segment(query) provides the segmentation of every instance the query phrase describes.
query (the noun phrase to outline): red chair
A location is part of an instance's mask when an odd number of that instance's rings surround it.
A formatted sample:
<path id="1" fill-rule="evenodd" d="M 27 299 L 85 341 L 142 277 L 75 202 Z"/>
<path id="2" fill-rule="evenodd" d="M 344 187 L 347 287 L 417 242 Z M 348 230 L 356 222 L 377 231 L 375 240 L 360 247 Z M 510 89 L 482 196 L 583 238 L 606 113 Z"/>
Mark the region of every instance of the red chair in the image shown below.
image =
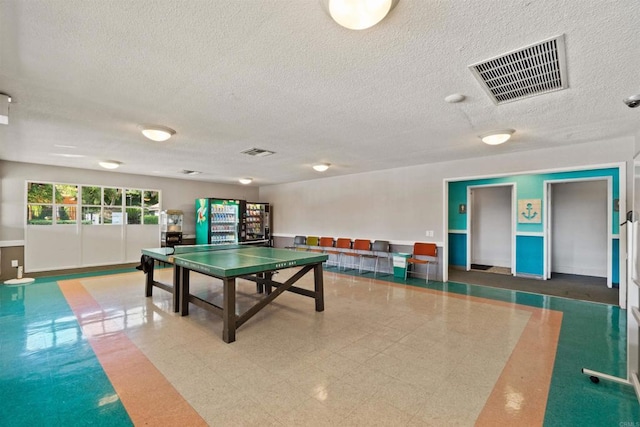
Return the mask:
<path id="1" fill-rule="evenodd" d="M 365 253 L 369 253 L 371 248 L 371 241 L 362 239 L 356 239 L 352 247 L 353 251 L 351 252 L 345 252 L 344 255 L 356 258 L 357 257 L 359 261 L 358 267 L 359 269 L 359 273 L 361 273 L 362 263 L 362 257 Z M 355 260 L 353 265 L 355 269 Z"/>
<path id="2" fill-rule="evenodd" d="M 338 238 L 335 245 L 335 249 L 337 257 L 338 263 L 338 269 L 340 266 L 340 259 L 351 250 L 351 239 L 349 238 Z"/>
<path id="3" fill-rule="evenodd" d="M 321 237 L 319 241 L 319 246 L 321 251 L 326 254 L 331 255 L 336 255 L 337 253 L 334 249 L 334 238 L 332 237 Z M 336 263 L 339 264 L 339 260 L 337 258 Z M 328 264 L 329 263 L 329 259 L 328 258 L 327 263 Z"/>
<path id="4" fill-rule="evenodd" d="M 426 283 L 429 283 L 429 272 L 431 264 L 437 264 L 438 260 L 437 245 L 433 243 L 422 243 L 418 242 L 414 244 L 413 253 L 411 257 L 407 259 L 407 268 L 405 271 L 405 281 L 409 273 L 409 268 L 412 264 L 414 266 L 421 265 L 426 265 L 427 269 L 426 278 Z M 437 269 L 436 271 L 436 280 L 437 278 Z M 410 273 L 415 273 L 415 271 Z"/>

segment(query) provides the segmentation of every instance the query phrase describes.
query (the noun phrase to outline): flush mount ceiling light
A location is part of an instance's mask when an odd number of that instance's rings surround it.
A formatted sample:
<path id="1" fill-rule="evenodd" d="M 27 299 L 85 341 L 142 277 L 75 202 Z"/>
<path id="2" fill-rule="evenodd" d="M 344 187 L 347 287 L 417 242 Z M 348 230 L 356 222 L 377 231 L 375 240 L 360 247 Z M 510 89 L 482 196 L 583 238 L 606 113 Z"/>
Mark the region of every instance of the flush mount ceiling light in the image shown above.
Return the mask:
<path id="1" fill-rule="evenodd" d="M 239 181 L 242 184 L 246 185 L 250 184 L 253 180 L 252 178 L 240 178 Z"/>
<path id="2" fill-rule="evenodd" d="M 509 140 L 515 131 L 516 130 L 510 129 L 503 129 L 505 130 L 494 131 L 480 135 L 479 136 L 483 142 L 489 145 L 499 145 Z"/>
<path id="3" fill-rule="evenodd" d="M 385 18 L 390 11 L 397 5 L 398 0 L 321 0 L 324 7 L 335 22 L 348 29 L 357 30 L 367 29 L 375 25 Z"/>
<path id="4" fill-rule="evenodd" d="M 142 129 L 142 134 L 149 139 L 158 142 L 162 142 L 167 140 L 177 132 L 170 128 L 164 126 L 154 125 L 145 125 Z"/>
<path id="5" fill-rule="evenodd" d="M 106 169 L 115 169 L 119 167 L 122 163 L 117 161 L 109 160 L 107 161 L 100 161 L 99 164 L 102 167 Z"/>
<path id="6" fill-rule="evenodd" d="M 327 163 L 323 163 L 321 164 L 317 164 L 313 166 L 313 169 L 319 172 L 323 172 L 327 170 L 330 166 L 331 165 Z"/>
<path id="7" fill-rule="evenodd" d="M 492 132 L 488 132 L 481 135 L 479 135 L 480 139 L 486 144 L 491 145 L 499 145 L 504 143 L 508 141 L 511 136 L 516 131 L 512 129 L 503 129 L 501 130 L 497 130 Z"/>

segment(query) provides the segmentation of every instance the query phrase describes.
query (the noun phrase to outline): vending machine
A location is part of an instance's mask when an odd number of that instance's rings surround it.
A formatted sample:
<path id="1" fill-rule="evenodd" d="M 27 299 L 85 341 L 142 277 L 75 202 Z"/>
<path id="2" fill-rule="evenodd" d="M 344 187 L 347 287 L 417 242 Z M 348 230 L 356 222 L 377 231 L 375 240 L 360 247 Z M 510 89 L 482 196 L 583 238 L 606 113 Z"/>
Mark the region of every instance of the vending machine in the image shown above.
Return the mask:
<path id="1" fill-rule="evenodd" d="M 234 200 L 210 198 L 196 199 L 196 244 L 236 244 L 241 241 L 241 236 L 244 236 L 243 224 L 241 220 L 241 200 Z"/>
<path id="2" fill-rule="evenodd" d="M 245 206 L 243 218 L 245 235 L 243 241 L 247 242 L 256 241 L 270 241 L 271 237 L 270 230 L 271 232 L 271 216 L 270 205 L 267 203 L 247 202 L 243 205 Z"/>

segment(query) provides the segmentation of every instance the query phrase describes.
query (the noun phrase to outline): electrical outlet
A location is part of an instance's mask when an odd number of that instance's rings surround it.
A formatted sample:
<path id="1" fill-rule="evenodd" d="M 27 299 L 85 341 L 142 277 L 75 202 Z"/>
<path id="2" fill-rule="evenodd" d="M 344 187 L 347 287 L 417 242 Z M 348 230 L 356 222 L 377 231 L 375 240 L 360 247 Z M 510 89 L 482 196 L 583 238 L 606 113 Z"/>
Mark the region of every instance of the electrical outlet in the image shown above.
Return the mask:
<path id="1" fill-rule="evenodd" d="M 11 266 L 14 267 L 18 267 L 19 263 L 18 265 L 18 260 L 12 260 L 11 262 Z"/>
<path id="2" fill-rule="evenodd" d="M 426 233 L 426 237 L 433 237 L 434 235 L 434 231 L 432 230 L 427 230 Z"/>

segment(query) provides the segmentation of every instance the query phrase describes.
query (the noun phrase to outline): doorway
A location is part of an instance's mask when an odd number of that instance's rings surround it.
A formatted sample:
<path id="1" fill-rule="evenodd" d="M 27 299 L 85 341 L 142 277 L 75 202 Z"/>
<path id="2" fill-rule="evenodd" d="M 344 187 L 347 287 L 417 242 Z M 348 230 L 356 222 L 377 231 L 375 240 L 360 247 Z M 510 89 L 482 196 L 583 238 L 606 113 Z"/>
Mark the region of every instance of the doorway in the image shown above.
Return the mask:
<path id="1" fill-rule="evenodd" d="M 612 287 L 611 256 L 611 246 L 608 226 L 611 216 L 609 200 L 610 181 L 603 179 L 547 183 L 547 212 L 546 237 L 545 278 L 563 277 L 567 275 L 586 276 L 596 279 L 600 279 L 603 286 Z"/>
<path id="2" fill-rule="evenodd" d="M 496 186 L 487 186 L 469 187 L 468 201 L 470 206 L 468 218 L 469 242 L 467 260 L 467 270 L 480 270 L 497 273 L 508 274 L 514 274 L 514 250 L 513 197 L 514 185 L 498 185 Z"/>

